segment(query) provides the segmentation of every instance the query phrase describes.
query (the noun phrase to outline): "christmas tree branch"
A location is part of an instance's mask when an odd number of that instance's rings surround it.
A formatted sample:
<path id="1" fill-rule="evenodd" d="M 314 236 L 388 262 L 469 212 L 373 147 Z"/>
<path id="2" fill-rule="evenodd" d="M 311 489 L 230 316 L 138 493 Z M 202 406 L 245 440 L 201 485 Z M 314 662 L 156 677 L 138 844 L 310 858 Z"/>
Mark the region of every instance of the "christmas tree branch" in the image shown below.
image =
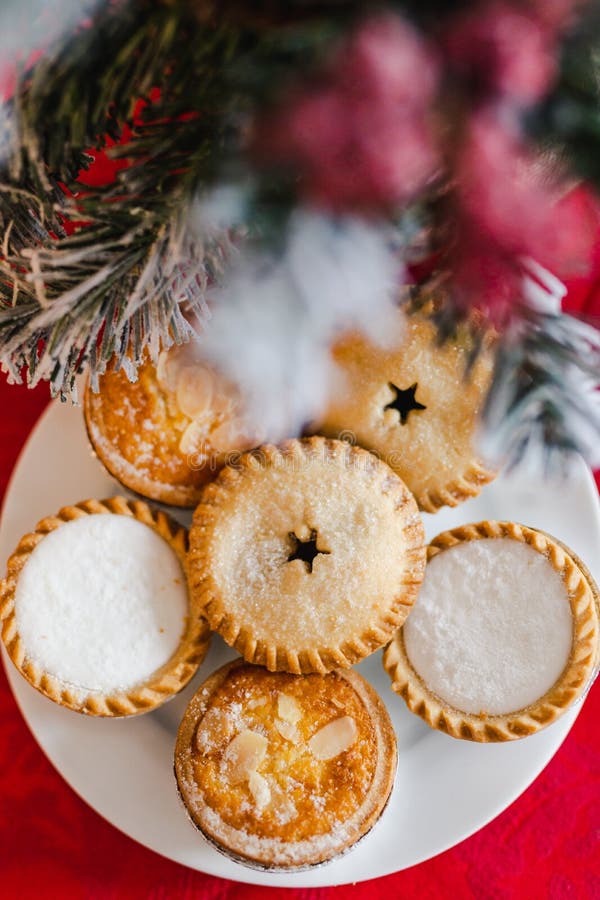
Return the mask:
<path id="1" fill-rule="evenodd" d="M 306 24 L 289 35 L 254 28 L 198 22 L 192 4 L 179 0 L 166 4 L 135 0 L 126 4 L 101 4 L 89 26 L 42 57 L 25 77 L 13 103 L 19 133 L 18 150 L 10 160 L 0 192 L 0 304 L 0 346 L 5 367 L 17 381 L 24 366 L 29 384 L 48 378 L 53 393 L 69 394 L 77 372 L 89 365 L 94 381 L 113 357 L 116 365 L 129 365 L 132 377 L 144 351 L 189 338 L 190 328 L 179 305 L 191 319 L 203 317 L 205 286 L 219 277 L 233 245 L 227 232 L 197 236 L 189 227 L 187 212 L 195 197 L 216 179 L 238 151 L 246 119 L 258 95 L 265 97 L 302 62 L 316 54 L 340 25 Z M 87 150 L 105 148 L 107 141 L 116 142 L 108 154 L 128 161 L 110 185 L 89 187 L 78 183 L 79 173 L 89 165 Z M 144 101 L 134 118 L 134 102 Z"/>
<path id="2" fill-rule="evenodd" d="M 494 378 L 483 415 L 488 450 L 493 455 L 507 457 L 516 462 L 530 446 L 544 447 L 548 461 L 551 454 L 567 454 L 575 451 L 598 464 L 598 435 L 600 431 L 600 331 L 567 315 L 554 315 L 530 311 L 511 327 L 499 343 L 496 355 Z"/>

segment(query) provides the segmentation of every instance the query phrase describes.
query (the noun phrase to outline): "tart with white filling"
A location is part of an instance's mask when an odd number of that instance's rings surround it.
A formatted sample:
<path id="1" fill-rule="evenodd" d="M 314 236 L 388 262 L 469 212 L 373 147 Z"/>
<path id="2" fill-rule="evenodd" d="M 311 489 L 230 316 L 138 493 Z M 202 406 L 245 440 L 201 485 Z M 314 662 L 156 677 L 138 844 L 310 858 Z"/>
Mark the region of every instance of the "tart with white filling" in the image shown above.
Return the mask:
<path id="1" fill-rule="evenodd" d="M 353 670 L 303 676 L 274 673 L 238 660 L 218 670 L 201 686 L 187 708 L 179 730 L 175 752 L 175 771 L 179 791 L 191 820 L 217 848 L 234 859 L 256 867 L 296 869 L 319 864 L 349 849 L 374 826 L 387 802 L 396 770 L 396 740 L 385 706 L 367 682 Z"/>
<path id="2" fill-rule="evenodd" d="M 393 682 L 393 689 L 404 698 L 409 708 L 432 726 L 453 736 L 478 741 L 504 741 L 527 736 L 550 724 L 584 693 L 597 668 L 599 657 L 598 591 L 589 574 L 565 546 L 544 533 L 511 522 L 484 522 L 443 532 L 430 543 L 425 577 L 413 614 L 386 649 L 383 662 Z"/>
<path id="3" fill-rule="evenodd" d="M 205 489 L 190 531 L 189 576 L 192 594 L 211 625 L 250 662 L 293 673 L 324 672 L 351 665 L 385 644 L 408 615 L 422 578 L 425 560 L 424 529 L 413 496 L 390 468 L 367 451 L 338 442 L 317 437 L 290 441 L 278 447 L 267 445 L 242 456 L 238 466 L 227 467 Z"/>
<path id="4" fill-rule="evenodd" d="M 7 575 L 0 587 L 0 611 L 2 638 L 13 663 L 34 687 L 57 703 L 83 713 L 100 716 L 124 716 L 145 712 L 157 707 L 185 686 L 206 654 L 209 640 L 209 628 L 189 597 L 186 578 L 187 531 L 163 513 L 153 511 L 147 504 L 118 497 L 103 501 L 89 500 L 63 509 L 38 523 L 35 531 L 23 537 L 8 562 Z"/>

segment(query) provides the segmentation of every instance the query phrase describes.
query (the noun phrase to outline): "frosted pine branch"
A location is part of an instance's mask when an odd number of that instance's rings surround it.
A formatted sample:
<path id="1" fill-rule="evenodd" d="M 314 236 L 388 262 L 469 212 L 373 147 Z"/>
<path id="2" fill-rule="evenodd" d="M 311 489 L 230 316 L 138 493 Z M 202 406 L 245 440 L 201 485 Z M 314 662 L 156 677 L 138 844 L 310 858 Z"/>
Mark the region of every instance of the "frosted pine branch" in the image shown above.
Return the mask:
<path id="1" fill-rule="evenodd" d="M 4 308 L 0 310 L 0 362 L 13 380 L 20 383 L 24 367 L 29 386 L 48 379 L 53 395 L 71 396 L 77 374 L 89 367 L 93 384 L 111 361 L 118 367 L 123 366 L 133 380 L 138 365 L 147 353 L 155 362 L 161 349 L 190 339 L 207 315 L 205 295 L 208 284 L 219 277 L 233 246 L 226 231 L 202 241 L 183 224 L 173 221 L 154 236 L 132 230 L 117 240 L 80 245 L 76 237 L 56 247 L 49 245 L 26 249 L 0 263 Z"/>

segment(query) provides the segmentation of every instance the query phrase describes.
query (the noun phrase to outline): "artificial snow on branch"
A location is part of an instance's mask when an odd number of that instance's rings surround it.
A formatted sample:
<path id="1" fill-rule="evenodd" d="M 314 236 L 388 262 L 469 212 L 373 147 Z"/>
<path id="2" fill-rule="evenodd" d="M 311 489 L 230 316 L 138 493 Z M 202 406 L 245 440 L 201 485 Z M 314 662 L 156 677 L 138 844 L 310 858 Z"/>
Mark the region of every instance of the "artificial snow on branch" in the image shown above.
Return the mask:
<path id="1" fill-rule="evenodd" d="M 62 15 L 47 28 L 47 3 L 30 0 L 3 8 L 4 40 L 19 48 L 0 112 L 0 362 L 13 380 L 49 381 L 53 394 L 71 395 L 77 374 L 89 369 L 93 385 L 110 364 L 124 368 L 131 379 L 147 352 L 155 360 L 161 348 L 200 337 L 208 353 L 244 391 L 277 436 L 313 415 L 314 382 L 327 380 L 326 351 L 338 328 L 370 328 L 394 301 L 403 274 L 424 289 L 443 283 L 448 300 L 435 314 L 441 339 L 451 340 L 456 327 L 476 309 L 498 329 L 496 371 L 484 421 L 516 455 L 536 433 L 548 445 L 589 451 L 600 432 L 595 406 L 600 375 L 594 330 L 539 310 L 540 289 L 533 289 L 525 256 L 562 279 L 586 268 L 600 219 L 582 215 L 562 203 L 575 178 L 588 177 L 589 208 L 600 209 L 593 190 L 600 184 L 599 10 L 583 0 L 485 0 L 452 4 L 396 0 L 376 8 L 358 0 L 215 4 L 201 0 L 97 0 L 83 5 L 61 0 Z M 261 388 L 254 382 L 253 361 L 259 352 L 273 360 L 273 375 Z M 112 175 L 99 185 L 93 169 L 102 154 Z M 236 214 L 216 223 L 229 187 Z"/>

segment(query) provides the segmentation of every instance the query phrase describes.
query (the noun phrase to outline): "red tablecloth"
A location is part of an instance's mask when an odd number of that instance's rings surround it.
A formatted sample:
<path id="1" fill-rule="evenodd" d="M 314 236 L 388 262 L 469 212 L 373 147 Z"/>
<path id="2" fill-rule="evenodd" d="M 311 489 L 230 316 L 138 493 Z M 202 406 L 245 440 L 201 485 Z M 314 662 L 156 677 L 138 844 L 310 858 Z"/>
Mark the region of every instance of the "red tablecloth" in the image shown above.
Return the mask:
<path id="1" fill-rule="evenodd" d="M 355 886 L 292 891 L 269 889 L 269 897 L 285 896 L 287 900 L 320 900 L 331 895 L 340 898 L 418 898 L 422 900 L 505 898 L 590 900 L 600 898 L 600 684 L 592 690 L 571 733 L 541 776 L 512 806 L 478 834 L 440 856 L 404 872 Z M 227 900 L 232 897 L 254 900 L 265 897 L 265 888 L 244 886 L 188 870 L 143 848 L 110 826 L 73 793 L 43 755 L 18 712 L 4 675 L 0 670 L 0 898 L 70 900 L 74 898 L 127 898 Z M 0 489 L 3 495 L 10 472 L 28 432 L 47 401 L 45 386 L 33 392 L 8 386 L 0 378 Z"/>

